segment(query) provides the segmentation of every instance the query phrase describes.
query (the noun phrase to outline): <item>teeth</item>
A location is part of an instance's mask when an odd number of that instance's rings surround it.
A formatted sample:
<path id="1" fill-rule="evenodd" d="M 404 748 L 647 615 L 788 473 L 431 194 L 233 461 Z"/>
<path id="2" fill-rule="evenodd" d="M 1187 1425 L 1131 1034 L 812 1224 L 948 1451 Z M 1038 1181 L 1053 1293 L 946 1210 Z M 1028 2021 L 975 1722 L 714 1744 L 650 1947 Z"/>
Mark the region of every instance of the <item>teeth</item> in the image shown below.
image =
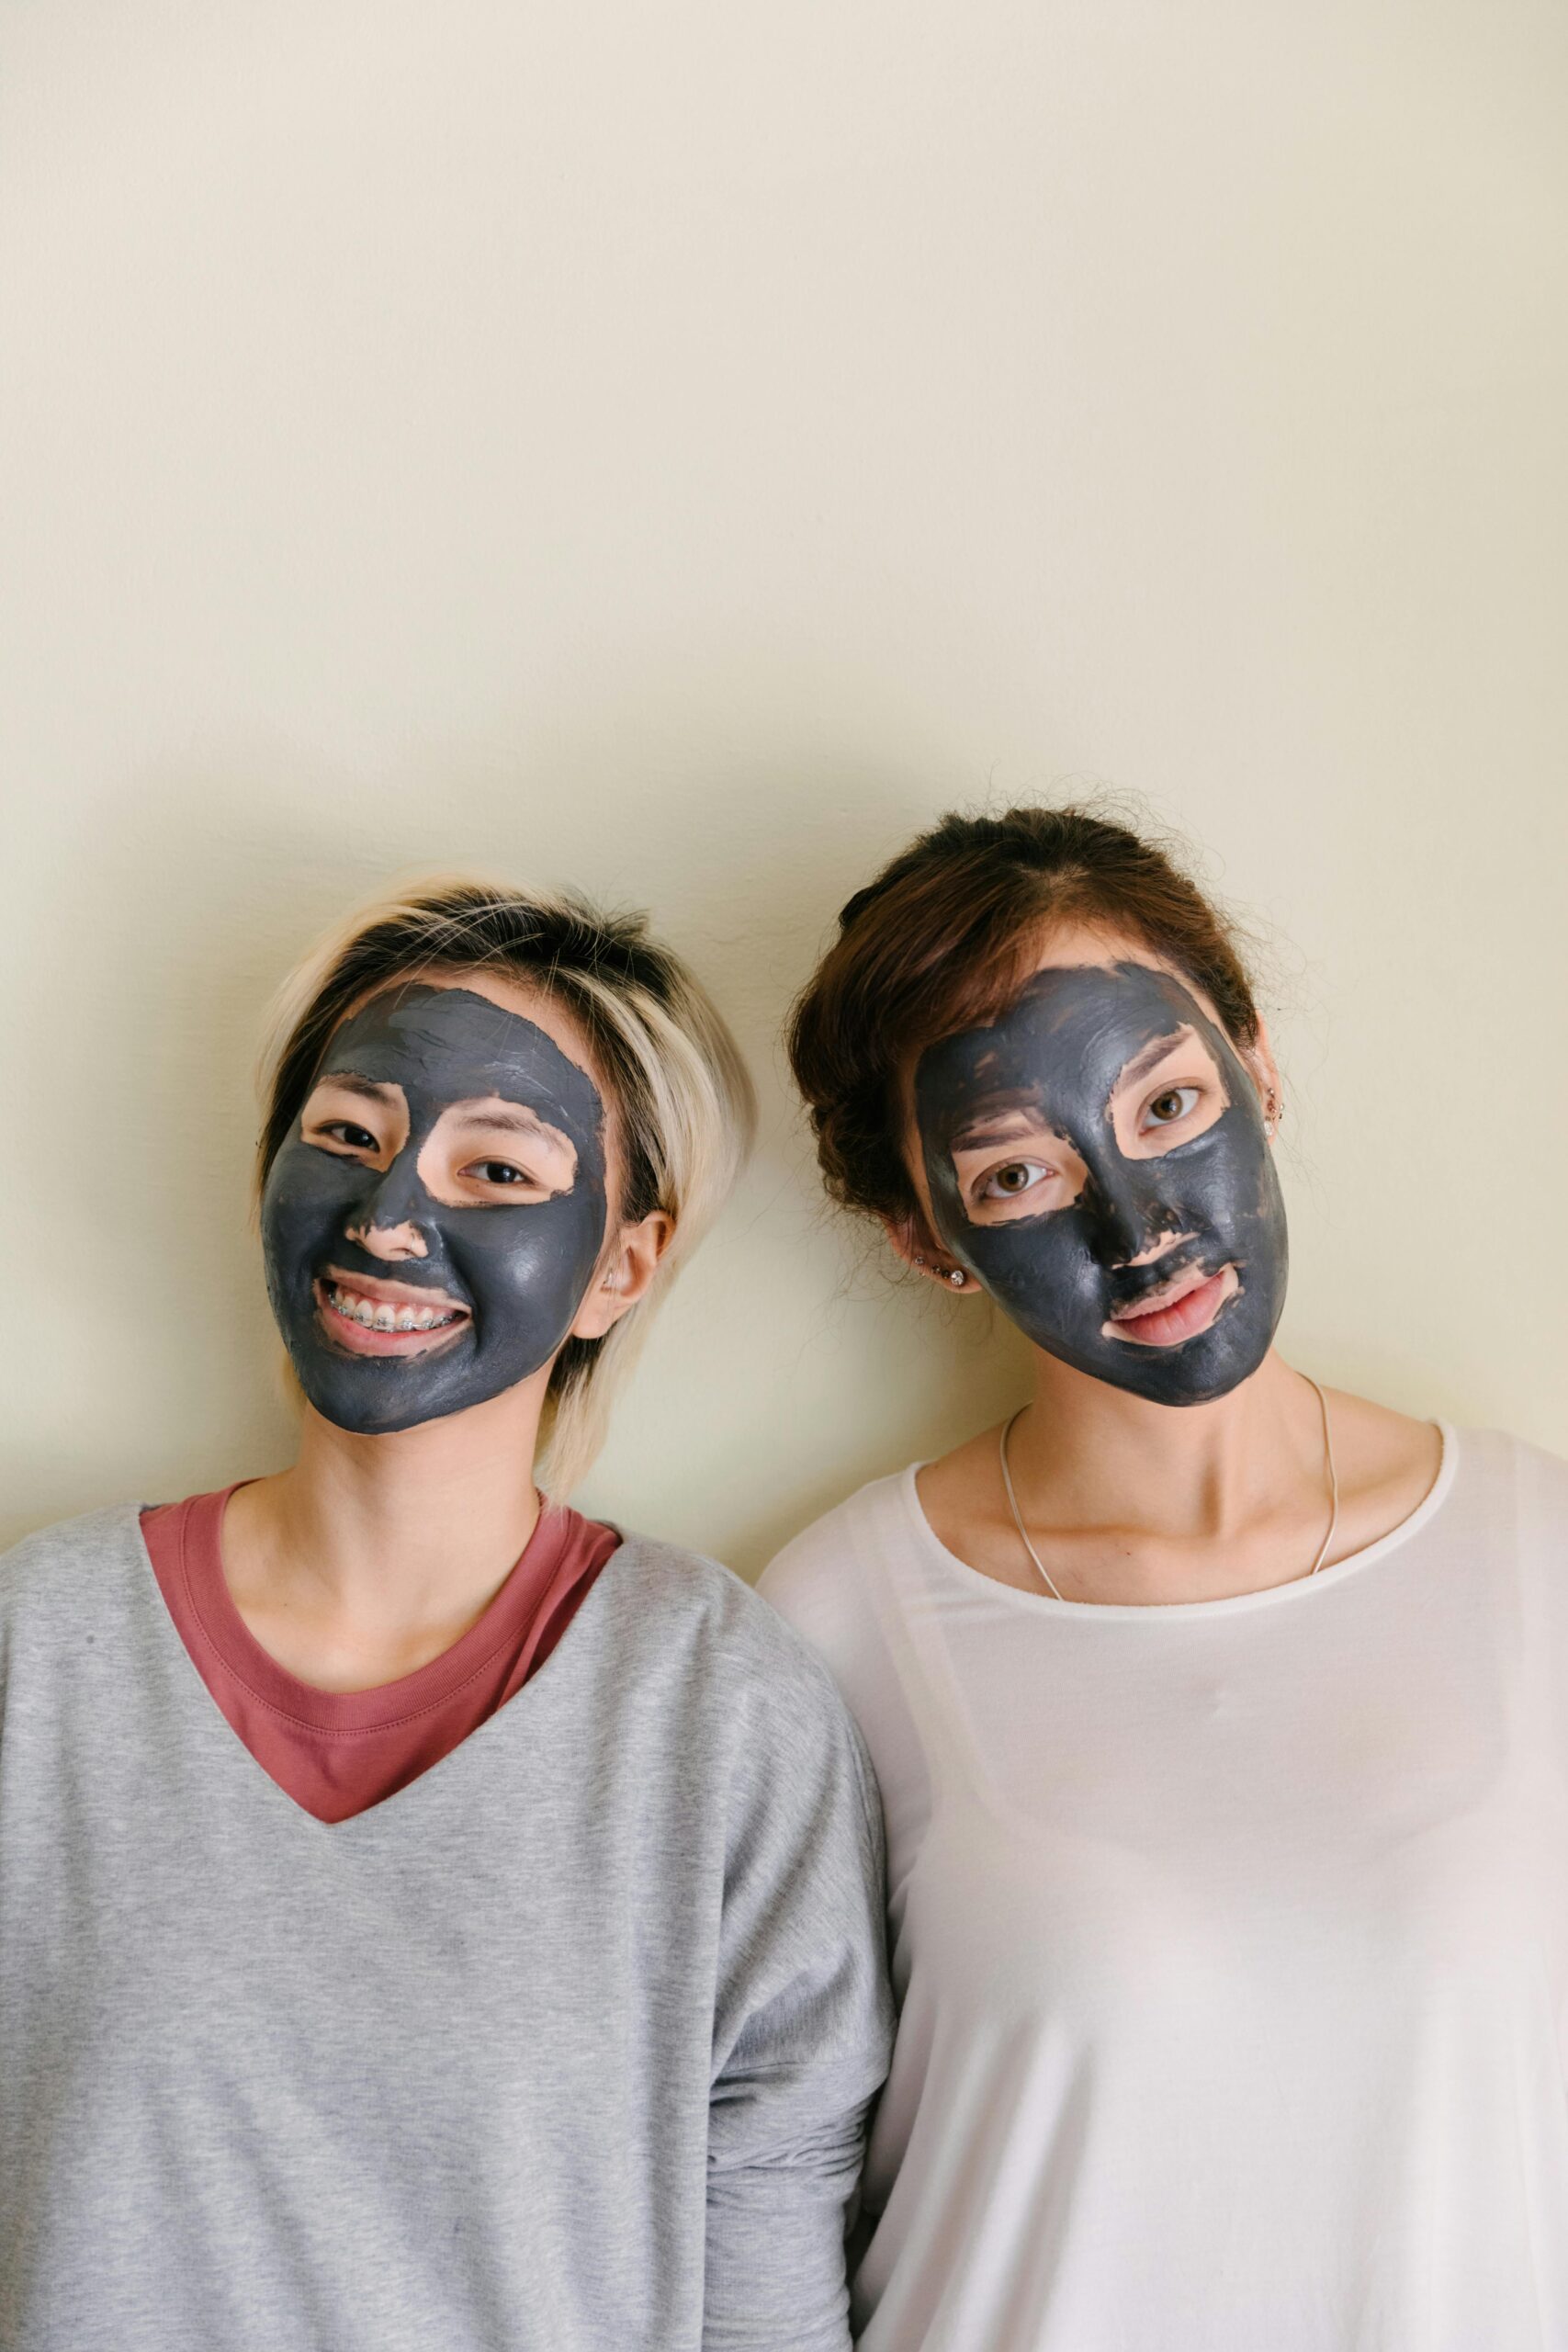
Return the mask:
<path id="1" fill-rule="evenodd" d="M 446 1326 L 456 1319 L 454 1312 L 433 1307 L 418 1308 L 406 1305 L 396 1308 L 388 1303 L 378 1303 L 332 1284 L 327 1293 L 333 1309 L 361 1327 L 386 1332 L 424 1331 Z"/>

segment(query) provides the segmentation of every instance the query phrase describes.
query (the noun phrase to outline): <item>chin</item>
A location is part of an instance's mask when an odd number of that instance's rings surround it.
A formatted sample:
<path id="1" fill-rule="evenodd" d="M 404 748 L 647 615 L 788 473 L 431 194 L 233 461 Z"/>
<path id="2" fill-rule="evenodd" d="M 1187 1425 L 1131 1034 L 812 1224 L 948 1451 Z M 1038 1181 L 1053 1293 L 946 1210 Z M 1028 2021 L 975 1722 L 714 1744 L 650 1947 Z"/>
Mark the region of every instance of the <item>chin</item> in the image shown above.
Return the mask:
<path id="1" fill-rule="evenodd" d="M 1214 1402 L 1240 1386 L 1258 1370 L 1268 1354 L 1272 1334 L 1238 1344 L 1239 1334 L 1223 1331 L 1220 1321 L 1207 1330 L 1166 1351 L 1169 1363 L 1137 1367 L 1139 1378 L 1124 1378 L 1118 1384 L 1178 1408 Z M 1205 1341 L 1216 1342 L 1205 1349 Z"/>
<path id="2" fill-rule="evenodd" d="M 1224 1309 L 1213 1324 L 1185 1340 L 1165 1348 L 1109 1341 L 1070 1355 L 1043 1340 L 1036 1342 L 1098 1382 L 1159 1405 L 1179 1408 L 1213 1403 L 1240 1385 L 1262 1364 L 1271 1342 L 1271 1331 L 1260 1337 L 1227 1328 Z"/>
<path id="3" fill-rule="evenodd" d="M 324 1379 L 314 1367 L 310 1379 L 301 1379 L 301 1385 L 314 1410 L 325 1422 L 349 1435 L 370 1436 L 399 1433 L 457 1408 L 455 1405 L 433 1403 L 428 1394 L 415 1401 L 406 1392 L 400 1396 L 377 1377 L 365 1378 L 364 1360 L 333 1357 Z M 401 1368 L 390 1361 L 382 1368 L 389 1372 Z M 353 1376 L 345 1381 L 343 1372 L 352 1366 Z"/>
<path id="4" fill-rule="evenodd" d="M 348 1412 L 341 1404 L 334 1407 L 322 1400 L 311 1400 L 321 1419 L 344 1433 L 367 1437 L 397 1434 L 447 1417 L 463 1408 L 463 1400 L 431 1409 L 400 1412 L 390 1408 L 384 1411 Z"/>

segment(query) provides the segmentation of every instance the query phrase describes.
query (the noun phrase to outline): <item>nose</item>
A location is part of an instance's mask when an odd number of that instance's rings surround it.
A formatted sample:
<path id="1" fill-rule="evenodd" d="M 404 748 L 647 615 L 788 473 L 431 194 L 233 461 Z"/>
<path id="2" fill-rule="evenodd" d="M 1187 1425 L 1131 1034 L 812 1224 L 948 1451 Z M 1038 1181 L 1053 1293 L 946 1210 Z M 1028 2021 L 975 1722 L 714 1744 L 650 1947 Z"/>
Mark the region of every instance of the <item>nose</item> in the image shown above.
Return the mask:
<path id="1" fill-rule="evenodd" d="M 429 1253 L 421 1221 L 426 1195 L 417 1175 L 414 1154 L 406 1148 L 383 1173 L 345 1229 L 346 1238 L 373 1257 L 388 1264 L 423 1259 Z"/>
<path id="2" fill-rule="evenodd" d="M 389 1263 L 424 1258 L 428 1253 L 424 1240 L 412 1223 L 406 1221 L 395 1226 L 367 1225 L 349 1227 L 347 1237 L 369 1255 Z"/>
<path id="3" fill-rule="evenodd" d="M 1089 1181 L 1079 1205 L 1089 1220 L 1094 1247 L 1103 1264 L 1122 1268 L 1145 1263 L 1160 1255 L 1175 1241 L 1188 1238 L 1178 1207 L 1162 1198 L 1157 1182 L 1149 1172 L 1156 1163 L 1130 1162 L 1116 1151 L 1098 1155 L 1089 1167 Z"/>

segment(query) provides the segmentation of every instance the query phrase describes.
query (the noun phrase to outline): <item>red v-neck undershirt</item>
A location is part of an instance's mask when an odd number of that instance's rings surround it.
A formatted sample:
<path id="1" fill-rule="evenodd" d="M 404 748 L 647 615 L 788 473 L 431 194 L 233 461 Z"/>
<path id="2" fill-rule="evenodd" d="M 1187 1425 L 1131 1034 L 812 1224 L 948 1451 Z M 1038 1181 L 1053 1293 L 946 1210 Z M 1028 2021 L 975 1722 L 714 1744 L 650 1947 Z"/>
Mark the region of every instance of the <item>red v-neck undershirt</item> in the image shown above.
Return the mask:
<path id="1" fill-rule="evenodd" d="M 553 1651 L 620 1538 L 617 1532 L 564 1507 L 546 1506 L 522 1555 L 480 1617 L 450 1648 L 404 1678 L 367 1690 L 333 1693 L 301 1681 L 283 1668 L 250 1633 L 230 1593 L 221 1565 L 220 1533 L 231 1487 L 144 1511 L 140 1521 L 161 1593 L 193 1662 L 224 1716 L 264 1770 L 302 1808 L 325 1823 L 340 1822 L 371 1807 L 424 1773 L 509 1701 Z"/>

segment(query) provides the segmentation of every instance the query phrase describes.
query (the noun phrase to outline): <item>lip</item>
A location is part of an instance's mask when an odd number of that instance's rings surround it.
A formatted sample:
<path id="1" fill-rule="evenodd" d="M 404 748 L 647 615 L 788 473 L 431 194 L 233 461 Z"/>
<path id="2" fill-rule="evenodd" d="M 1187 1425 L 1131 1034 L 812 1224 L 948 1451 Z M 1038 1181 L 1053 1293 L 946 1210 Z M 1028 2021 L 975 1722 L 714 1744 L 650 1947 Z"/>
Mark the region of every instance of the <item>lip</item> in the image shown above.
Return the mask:
<path id="1" fill-rule="evenodd" d="M 444 1290 L 345 1272 L 330 1266 L 311 1283 L 319 1323 L 330 1343 L 343 1351 L 364 1356 L 390 1357 L 420 1356 L 449 1346 L 472 1322 L 468 1310 Z M 370 1329 L 336 1311 L 328 1295 L 330 1287 L 340 1287 L 390 1307 L 438 1308 L 455 1314 L 454 1323 L 428 1330 L 388 1331 Z"/>
<path id="2" fill-rule="evenodd" d="M 1147 1298 L 1138 1302 L 1136 1311 L 1115 1314 L 1102 1326 L 1102 1335 L 1138 1346 L 1173 1347 L 1210 1328 L 1229 1298 L 1239 1293 L 1240 1280 L 1235 1266 L 1228 1262 L 1214 1272 L 1206 1275 L 1201 1268 L 1190 1268 Z"/>

